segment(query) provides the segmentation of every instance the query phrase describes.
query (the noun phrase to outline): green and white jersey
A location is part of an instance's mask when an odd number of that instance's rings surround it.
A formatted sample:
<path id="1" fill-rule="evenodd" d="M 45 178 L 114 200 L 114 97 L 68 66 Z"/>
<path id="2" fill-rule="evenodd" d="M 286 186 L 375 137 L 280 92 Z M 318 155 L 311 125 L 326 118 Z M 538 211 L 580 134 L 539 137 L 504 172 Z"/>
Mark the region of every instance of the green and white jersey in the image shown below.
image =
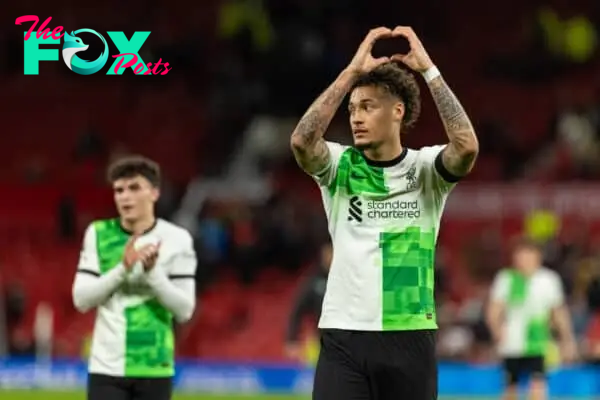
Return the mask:
<path id="1" fill-rule="evenodd" d="M 507 357 L 544 356 L 551 339 L 551 314 L 553 309 L 564 304 L 564 295 L 561 280 L 557 272 L 541 267 L 532 275 L 527 277 L 512 268 L 503 269 L 497 275 L 491 288 L 490 301 L 503 303 L 505 309 L 502 341 L 499 345 L 498 351 L 500 355 Z"/>
<path id="2" fill-rule="evenodd" d="M 73 290 L 74 303 L 81 312 L 96 308 L 97 312 L 93 335 L 89 365 L 89 373 L 121 377 L 171 377 L 174 373 L 174 344 L 173 319 L 181 321 L 190 319 L 195 306 L 195 284 L 196 260 L 190 234 L 183 229 L 163 220 L 158 220 L 155 226 L 137 239 L 135 246 L 160 243 L 160 252 L 154 269 L 146 273 L 140 263 L 134 265 L 131 271 L 127 271 L 121 262 L 126 244 L 131 235 L 122 228 L 118 219 L 94 221 L 86 231 Z"/>
<path id="3" fill-rule="evenodd" d="M 350 330 L 373 331 L 437 329 L 434 299 L 434 254 L 442 213 L 447 196 L 457 180 L 442 166 L 440 154 L 444 146 L 425 147 L 418 150 L 404 149 L 400 157 L 389 162 L 376 162 L 366 159 L 359 150 L 327 141 L 331 156 L 331 165 L 314 177 L 320 186 L 334 251 L 319 327 Z"/>

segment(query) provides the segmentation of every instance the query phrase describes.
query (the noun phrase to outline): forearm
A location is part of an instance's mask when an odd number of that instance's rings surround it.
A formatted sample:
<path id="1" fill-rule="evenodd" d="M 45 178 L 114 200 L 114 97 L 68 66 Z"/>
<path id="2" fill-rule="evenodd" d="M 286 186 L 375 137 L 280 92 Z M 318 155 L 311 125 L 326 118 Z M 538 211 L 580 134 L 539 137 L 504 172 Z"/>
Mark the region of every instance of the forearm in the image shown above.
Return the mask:
<path id="1" fill-rule="evenodd" d="M 291 343 L 297 342 L 299 336 L 300 326 L 302 319 L 302 315 L 295 310 L 290 317 L 287 330 L 286 338 L 286 342 Z"/>
<path id="2" fill-rule="evenodd" d="M 78 272 L 72 290 L 73 301 L 77 310 L 81 312 L 85 312 L 102 304 L 118 289 L 125 279 L 126 275 L 126 270 L 121 263 L 104 275 L 100 276 L 95 276 L 86 271 L 82 271 Z"/>
<path id="3" fill-rule="evenodd" d="M 478 141 L 472 124 L 467 114 L 458 99 L 441 76 L 434 77 L 428 84 L 432 95 L 449 140 L 449 144 L 443 153 L 442 158 L 444 165 L 452 174 L 460 177 L 466 175 L 472 168 L 479 149 Z"/>
<path id="4" fill-rule="evenodd" d="M 303 317 L 305 314 L 307 307 L 308 294 L 305 289 L 298 298 L 293 306 L 292 310 L 288 324 L 286 338 L 287 342 L 290 343 L 297 342 L 299 337 L 300 329 Z"/>
<path id="5" fill-rule="evenodd" d="M 170 311 L 178 322 L 185 322 L 190 320 L 194 311 L 196 303 L 195 282 L 191 279 L 182 280 L 181 284 L 177 285 L 170 281 L 162 270 L 155 268 L 147 274 L 147 282 L 152 289 L 158 300 L 162 305 Z"/>
<path id="6" fill-rule="evenodd" d="M 491 334 L 494 340 L 497 341 L 502 337 L 502 307 L 498 304 L 493 304 L 488 307 L 486 315 L 486 321 Z"/>
<path id="7" fill-rule="evenodd" d="M 323 139 L 323 136 L 341 103 L 357 78 L 357 74 L 350 70 L 344 70 L 337 78 L 312 104 L 300 120 L 291 137 L 291 146 L 298 164 L 307 172 L 311 174 L 315 174 L 323 170 L 329 161 L 329 151 Z"/>
<path id="8" fill-rule="evenodd" d="M 571 342 L 575 340 L 573 332 L 571 319 L 568 311 L 565 306 L 561 306 L 561 307 L 555 310 L 555 324 L 561 341 L 567 342 Z"/>

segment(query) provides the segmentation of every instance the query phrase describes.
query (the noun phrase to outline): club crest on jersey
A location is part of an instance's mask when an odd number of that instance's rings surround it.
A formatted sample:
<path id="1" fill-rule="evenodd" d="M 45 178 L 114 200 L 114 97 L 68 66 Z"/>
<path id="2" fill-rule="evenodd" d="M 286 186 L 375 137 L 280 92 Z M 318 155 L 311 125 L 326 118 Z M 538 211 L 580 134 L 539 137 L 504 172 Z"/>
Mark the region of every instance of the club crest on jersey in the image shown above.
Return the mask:
<path id="1" fill-rule="evenodd" d="M 418 183 L 416 175 L 416 167 L 412 166 L 406 174 L 406 178 L 408 183 L 407 186 L 407 190 L 413 190 L 418 188 Z"/>

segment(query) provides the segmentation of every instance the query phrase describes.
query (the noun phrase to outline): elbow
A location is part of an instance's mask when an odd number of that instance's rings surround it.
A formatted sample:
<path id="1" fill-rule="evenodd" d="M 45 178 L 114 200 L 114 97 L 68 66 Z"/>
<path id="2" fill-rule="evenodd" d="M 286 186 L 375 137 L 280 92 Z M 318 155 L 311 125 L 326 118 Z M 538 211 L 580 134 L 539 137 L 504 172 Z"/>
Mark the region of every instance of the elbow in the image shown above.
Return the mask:
<path id="1" fill-rule="evenodd" d="M 177 316 L 176 317 L 177 322 L 180 323 L 185 323 L 189 322 L 192 318 L 196 307 L 195 301 L 193 301 L 186 307 L 181 309 Z"/>
<path id="2" fill-rule="evenodd" d="M 476 135 L 474 131 L 473 131 L 469 140 L 467 140 L 459 147 L 461 147 L 460 151 L 461 155 L 465 158 L 469 158 L 474 159 L 476 158 L 479 152 L 479 143 Z"/>
<path id="3" fill-rule="evenodd" d="M 72 295 L 73 299 L 73 304 L 76 310 L 80 312 L 81 313 L 85 313 L 91 309 L 90 305 L 88 303 L 82 295 L 81 291 L 74 287 Z"/>
<path id="4" fill-rule="evenodd" d="M 290 142 L 290 148 L 291 148 L 293 152 L 301 152 L 305 150 L 307 146 L 306 140 L 300 135 L 295 132 L 291 135 Z"/>

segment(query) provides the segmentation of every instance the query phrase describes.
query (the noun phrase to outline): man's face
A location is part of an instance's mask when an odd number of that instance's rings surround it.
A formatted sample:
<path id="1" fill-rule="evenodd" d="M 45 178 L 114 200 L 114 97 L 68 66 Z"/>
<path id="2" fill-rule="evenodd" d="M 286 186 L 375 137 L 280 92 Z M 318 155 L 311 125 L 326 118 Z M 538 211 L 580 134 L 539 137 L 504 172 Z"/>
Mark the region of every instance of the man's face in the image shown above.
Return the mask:
<path id="1" fill-rule="evenodd" d="M 134 221 L 145 217 L 154 212 L 154 203 L 158 200 L 159 194 L 159 190 L 151 184 L 149 180 L 139 174 L 137 176 L 129 178 L 122 178 L 117 180 L 113 183 L 114 197 L 116 206 L 119 213 L 122 218 L 129 221 Z"/>
<path id="2" fill-rule="evenodd" d="M 539 250 L 535 248 L 527 247 L 520 247 L 514 251 L 513 256 L 513 266 L 523 273 L 527 273 L 531 272 L 540 266 L 542 262 L 542 256 Z"/>
<path id="3" fill-rule="evenodd" d="M 373 86 L 356 87 L 351 94 L 348 107 L 350 116 L 350 123 L 352 130 L 355 148 L 363 149 L 376 148 L 394 136 L 399 134 L 400 127 L 404 112 L 404 104 L 389 94 L 381 87 Z"/>

